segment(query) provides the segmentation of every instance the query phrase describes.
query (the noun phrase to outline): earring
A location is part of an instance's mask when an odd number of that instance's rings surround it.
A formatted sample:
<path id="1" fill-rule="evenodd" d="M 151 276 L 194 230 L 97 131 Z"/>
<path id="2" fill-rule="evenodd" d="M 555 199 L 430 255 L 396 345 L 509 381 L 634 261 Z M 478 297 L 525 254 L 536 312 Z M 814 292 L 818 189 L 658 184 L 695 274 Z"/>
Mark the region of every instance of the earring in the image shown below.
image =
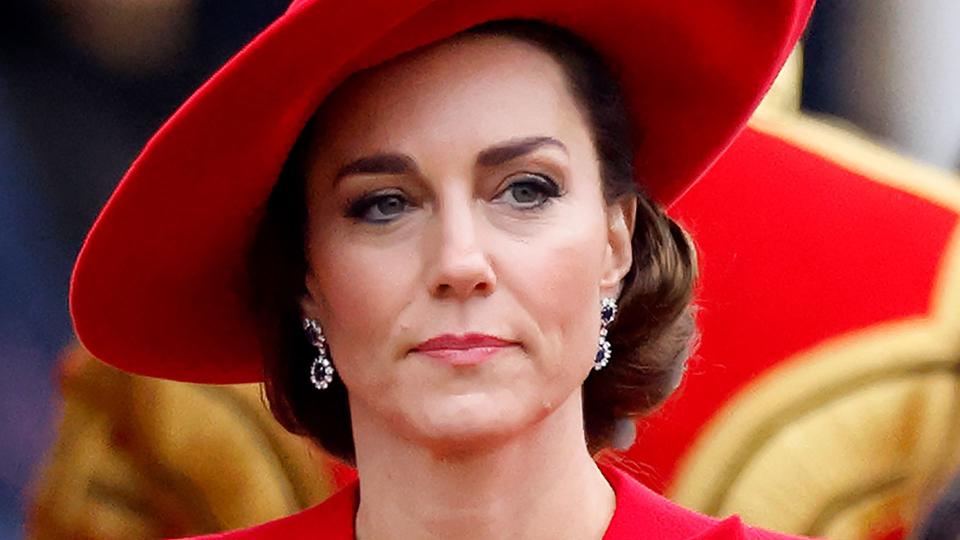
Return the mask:
<path id="1" fill-rule="evenodd" d="M 328 388 L 333 380 L 334 369 L 329 357 L 329 351 L 327 346 L 325 337 L 319 325 L 315 320 L 308 318 L 303 318 L 303 327 L 312 345 L 317 348 L 317 353 L 310 367 L 310 380 L 314 387 L 319 390 L 324 390 Z"/>
<path id="2" fill-rule="evenodd" d="M 601 306 L 601 326 L 598 345 L 599 345 L 594 364 L 594 370 L 600 370 L 608 364 L 612 355 L 612 348 L 610 343 L 607 339 L 608 332 L 608 328 L 616 316 L 617 308 L 616 301 L 612 298 L 603 298 Z"/>

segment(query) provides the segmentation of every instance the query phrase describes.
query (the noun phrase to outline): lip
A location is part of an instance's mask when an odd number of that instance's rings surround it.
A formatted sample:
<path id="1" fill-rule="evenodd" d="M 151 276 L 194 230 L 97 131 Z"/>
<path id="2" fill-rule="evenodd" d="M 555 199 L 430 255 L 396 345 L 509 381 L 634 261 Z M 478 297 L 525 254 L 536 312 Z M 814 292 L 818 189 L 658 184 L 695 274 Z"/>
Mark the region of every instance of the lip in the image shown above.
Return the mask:
<path id="1" fill-rule="evenodd" d="M 490 335 L 475 333 L 469 333 L 460 335 L 446 334 L 435 337 L 425 341 L 413 348 L 412 352 L 420 353 L 446 363 L 454 365 L 473 365 L 481 363 L 505 349 L 518 346 L 517 342 L 506 340 Z"/>

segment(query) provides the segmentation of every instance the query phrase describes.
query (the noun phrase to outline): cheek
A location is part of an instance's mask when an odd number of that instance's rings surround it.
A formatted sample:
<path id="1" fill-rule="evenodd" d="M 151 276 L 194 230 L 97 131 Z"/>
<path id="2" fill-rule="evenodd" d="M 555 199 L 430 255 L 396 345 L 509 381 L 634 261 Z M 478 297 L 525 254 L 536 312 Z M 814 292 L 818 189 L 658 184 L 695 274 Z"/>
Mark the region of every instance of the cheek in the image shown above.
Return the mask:
<path id="1" fill-rule="evenodd" d="M 603 221 L 596 218 L 582 216 L 565 222 L 580 224 L 575 228 L 570 226 L 556 227 L 521 249 L 513 249 L 502 257 L 503 263 L 501 285 L 507 287 L 536 326 L 532 354 L 537 356 L 547 377 L 561 376 L 565 373 L 575 373 L 585 377 L 594 358 L 599 327 L 600 283 L 602 277 L 606 235 Z"/>
<path id="2" fill-rule="evenodd" d="M 334 234 L 312 246 L 315 256 L 311 258 L 322 300 L 331 348 L 338 368 L 345 381 L 360 379 L 375 384 L 370 378 L 385 372 L 377 367 L 378 359 L 390 359 L 398 321 L 415 294 L 419 260 L 411 255 L 414 251 L 412 246 L 399 242 L 388 246 L 380 245 L 373 246 L 359 242 L 350 241 L 349 236 Z"/>

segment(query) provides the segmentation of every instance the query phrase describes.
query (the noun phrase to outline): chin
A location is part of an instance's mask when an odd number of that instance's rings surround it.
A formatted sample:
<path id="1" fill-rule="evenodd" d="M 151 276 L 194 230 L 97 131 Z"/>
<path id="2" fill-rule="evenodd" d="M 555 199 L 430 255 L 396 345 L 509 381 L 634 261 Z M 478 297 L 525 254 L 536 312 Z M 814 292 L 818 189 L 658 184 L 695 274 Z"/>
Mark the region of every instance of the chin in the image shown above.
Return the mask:
<path id="1" fill-rule="evenodd" d="M 424 446 L 431 447 L 442 452 L 464 452 L 497 445 L 521 432 L 539 419 L 541 411 L 528 407 L 523 407 L 502 398 L 483 393 L 449 395 L 423 403 L 415 418 L 409 419 L 415 436 Z"/>

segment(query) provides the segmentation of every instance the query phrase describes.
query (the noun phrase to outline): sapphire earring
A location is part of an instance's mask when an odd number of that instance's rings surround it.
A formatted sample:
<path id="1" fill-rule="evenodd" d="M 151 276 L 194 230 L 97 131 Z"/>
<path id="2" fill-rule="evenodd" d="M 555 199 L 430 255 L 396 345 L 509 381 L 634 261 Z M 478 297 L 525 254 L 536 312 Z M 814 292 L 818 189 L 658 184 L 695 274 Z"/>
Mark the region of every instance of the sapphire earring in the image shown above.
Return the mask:
<path id="1" fill-rule="evenodd" d="M 329 352 L 323 332 L 319 325 L 315 320 L 308 318 L 303 318 L 303 327 L 312 345 L 318 349 L 310 368 L 310 381 L 317 390 L 324 390 L 328 388 L 333 380 L 334 369 L 330 361 Z"/>
<path id="2" fill-rule="evenodd" d="M 612 348 L 610 343 L 607 339 L 609 325 L 611 324 L 615 317 L 617 312 L 617 306 L 616 301 L 612 298 L 603 298 L 600 311 L 601 319 L 601 325 L 597 351 L 594 364 L 594 370 L 600 370 L 608 364 L 612 355 Z"/>

